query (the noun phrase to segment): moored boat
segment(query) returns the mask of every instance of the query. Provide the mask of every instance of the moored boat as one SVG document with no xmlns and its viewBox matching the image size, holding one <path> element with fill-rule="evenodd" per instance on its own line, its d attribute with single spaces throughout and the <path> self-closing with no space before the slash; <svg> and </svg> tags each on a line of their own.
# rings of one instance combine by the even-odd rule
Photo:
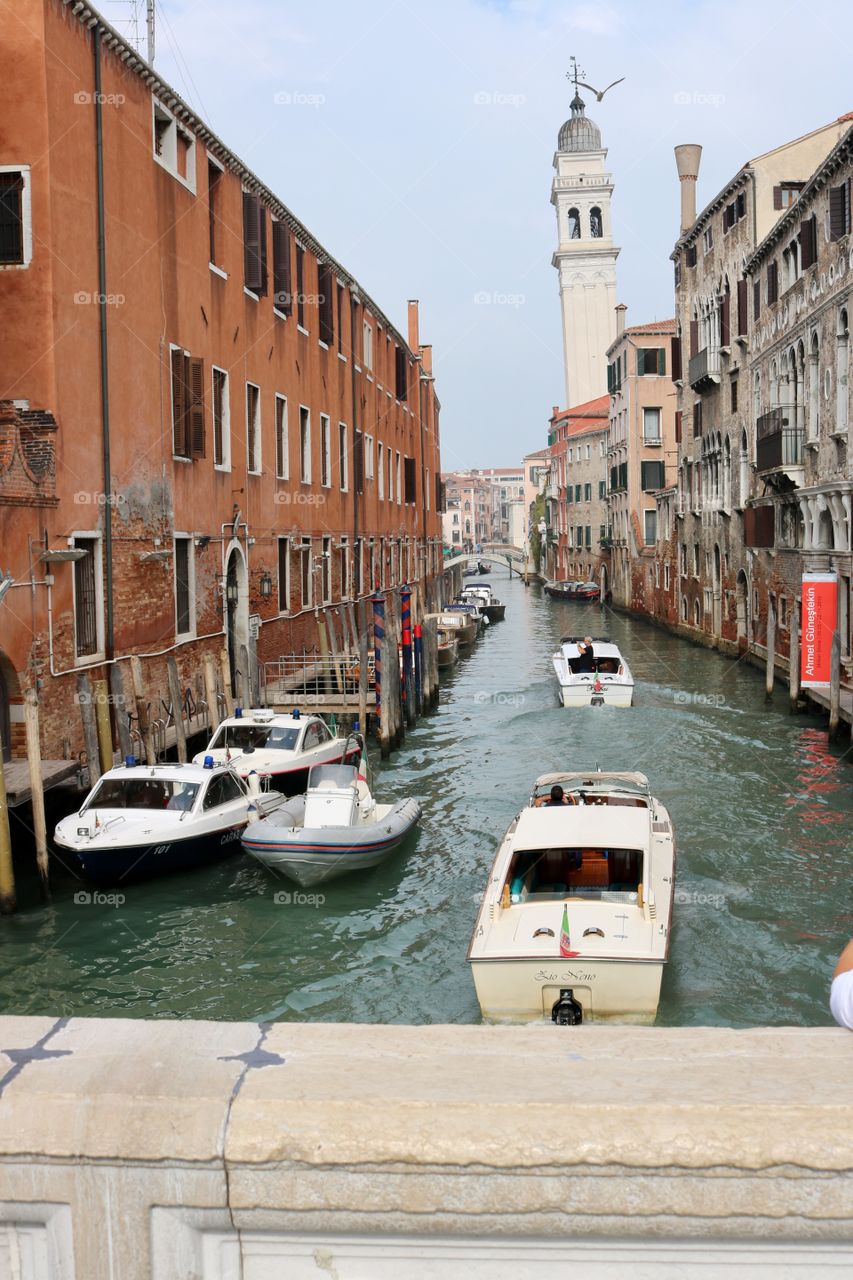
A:
<svg viewBox="0 0 853 1280">
<path fill-rule="evenodd" d="M 489 620 L 490 623 L 503 620 L 505 616 L 506 605 L 497 599 L 489 583 L 479 583 L 463 587 L 460 593 L 460 601 L 470 601 L 477 605 Z"/>
<path fill-rule="evenodd" d="M 566 581 L 552 581 L 543 583 L 543 588 L 546 594 L 553 599 L 568 600 L 572 600 L 576 598 L 576 591 L 580 583 L 573 580 Z"/>
<path fill-rule="evenodd" d="M 254 823 L 243 839 L 243 848 L 270 869 L 285 875 L 307 888 L 344 874 L 377 866 L 398 847 L 421 818 L 421 806 L 415 799 L 409 798 L 390 804 L 376 804 L 360 765 L 322 765 L 311 769 L 306 795 L 291 798 L 267 819 Z"/>
<path fill-rule="evenodd" d="M 477 623 L 465 614 L 460 612 L 446 611 L 426 616 L 436 618 L 438 626 L 452 633 L 456 638 L 460 651 L 469 649 L 474 644 L 477 634 Z"/>
<path fill-rule="evenodd" d="M 218 764 L 209 756 L 202 766 L 174 763 L 140 766 L 129 756 L 127 764 L 104 772 L 78 811 L 62 820 L 55 829 L 55 845 L 73 854 L 87 878 L 98 883 L 124 883 L 210 863 L 237 851 L 240 836 L 248 823 L 275 810 L 285 799 L 279 792 L 261 792 L 257 776 L 248 783 L 229 766 Z"/>
<path fill-rule="evenodd" d="M 605 638 L 585 638 L 589 643 L 580 637 L 565 636 L 561 640 L 559 649 L 554 654 L 552 660 L 557 679 L 561 704 L 566 707 L 611 705 L 630 706 L 633 700 L 634 682 L 629 666 L 617 646 Z"/>
<path fill-rule="evenodd" d="M 459 654 L 459 647 L 457 639 L 450 628 L 439 625 L 437 629 L 437 645 L 438 665 L 439 669 L 452 667 L 457 663 Z"/>
<path fill-rule="evenodd" d="M 268 709 L 236 709 L 234 715 L 223 720 L 203 752 L 194 757 L 194 763 L 201 764 L 208 755 L 218 762 L 229 763 L 244 778 L 254 773 L 270 776 L 273 787 L 288 796 L 304 792 L 310 767 L 322 763 L 336 763 L 357 758 L 358 751 L 354 749 L 346 753 L 347 739 L 334 735 L 319 715 L 303 714 L 297 709 L 289 713 L 278 713 Z"/>
<path fill-rule="evenodd" d="M 660 801 L 651 796 L 647 779 L 640 773 L 595 773 L 553 773 L 537 779 L 529 803 L 511 823 L 498 849 L 474 927 L 468 957 L 483 1017 L 488 1020 L 576 1022 L 611 1018 L 646 1023 L 654 1020 L 659 1000 L 663 968 L 668 957 L 675 883 L 675 842 L 670 816 Z M 550 800 L 553 787 L 562 789 L 565 802 Z"/>
</svg>

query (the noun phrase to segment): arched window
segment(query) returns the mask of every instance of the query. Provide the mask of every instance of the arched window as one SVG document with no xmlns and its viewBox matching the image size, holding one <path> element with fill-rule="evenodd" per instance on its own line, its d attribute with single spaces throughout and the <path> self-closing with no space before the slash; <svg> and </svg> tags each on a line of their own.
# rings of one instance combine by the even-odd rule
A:
<svg viewBox="0 0 853 1280">
<path fill-rule="evenodd" d="M 595 205 L 590 212 L 590 233 L 592 238 L 602 238 L 603 234 L 603 226 L 601 209 Z"/>
<path fill-rule="evenodd" d="M 731 459 L 731 446 L 729 438 L 727 434 L 724 441 L 723 452 L 723 503 L 726 508 L 730 508 L 732 504 L 732 482 Z"/>
<path fill-rule="evenodd" d="M 770 370 L 769 405 L 771 409 L 776 407 L 780 404 L 779 395 L 779 386 L 777 362 L 774 360 L 771 364 Z"/>
<path fill-rule="evenodd" d="M 745 428 L 741 433 L 739 468 L 739 505 L 743 508 L 749 495 L 749 464 L 748 441 Z"/>
<path fill-rule="evenodd" d="M 581 225 L 579 212 L 577 208 L 571 208 L 568 212 L 568 239 L 579 239 L 581 236 Z"/>
<path fill-rule="evenodd" d="M 848 372 L 849 368 L 849 334 L 848 313 L 846 308 L 842 308 L 838 315 L 836 345 L 836 431 L 845 431 L 848 425 L 849 407 Z"/>
<path fill-rule="evenodd" d="M 697 597 L 694 601 L 694 607 L 693 611 L 694 617 L 694 626 L 697 628 L 701 627 L 701 608 L 699 599 Z"/>
<path fill-rule="evenodd" d="M 757 369 L 754 375 L 753 394 L 753 416 L 756 421 L 761 414 L 761 388 L 760 373 Z"/>
<path fill-rule="evenodd" d="M 809 355 L 808 380 L 808 438 L 815 441 L 819 435 L 819 392 L 820 364 L 819 341 L 816 331 L 812 336 Z"/>
<path fill-rule="evenodd" d="M 804 426 L 805 408 L 804 404 L 805 352 L 804 343 L 800 341 L 795 352 L 792 350 L 791 369 L 793 377 L 793 409 L 794 425 L 802 439 L 802 434 Z"/>
</svg>

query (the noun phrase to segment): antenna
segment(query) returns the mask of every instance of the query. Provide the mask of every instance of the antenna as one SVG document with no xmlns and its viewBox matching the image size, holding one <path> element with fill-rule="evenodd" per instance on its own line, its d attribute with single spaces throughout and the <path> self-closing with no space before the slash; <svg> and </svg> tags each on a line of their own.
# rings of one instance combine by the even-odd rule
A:
<svg viewBox="0 0 853 1280">
<path fill-rule="evenodd" d="M 574 84 L 575 94 L 578 95 L 578 89 L 579 79 L 582 79 L 585 73 L 578 65 L 576 57 L 573 55 L 569 58 L 572 65 L 571 70 L 566 73 L 566 77 L 570 82 Z"/>
<path fill-rule="evenodd" d="M 109 17 L 114 27 L 135 49 L 140 56 L 145 56 L 149 65 L 153 65 L 155 49 L 155 0 L 104 0 L 104 9 L 109 5 Z"/>
</svg>

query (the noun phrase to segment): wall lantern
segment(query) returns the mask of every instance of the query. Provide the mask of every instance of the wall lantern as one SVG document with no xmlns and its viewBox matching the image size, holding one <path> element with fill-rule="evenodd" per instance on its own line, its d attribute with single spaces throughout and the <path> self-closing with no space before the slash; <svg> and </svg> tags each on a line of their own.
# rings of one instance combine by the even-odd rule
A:
<svg viewBox="0 0 853 1280">
<path fill-rule="evenodd" d="M 238 587 L 236 583 L 232 582 L 228 582 L 226 585 L 226 592 L 225 590 L 226 600 L 230 603 L 236 603 L 238 599 Z"/>
<path fill-rule="evenodd" d="M 271 577 L 267 572 L 261 576 L 259 585 L 260 591 L 260 595 L 264 598 L 269 598 L 272 594 L 272 581 Z"/>
</svg>

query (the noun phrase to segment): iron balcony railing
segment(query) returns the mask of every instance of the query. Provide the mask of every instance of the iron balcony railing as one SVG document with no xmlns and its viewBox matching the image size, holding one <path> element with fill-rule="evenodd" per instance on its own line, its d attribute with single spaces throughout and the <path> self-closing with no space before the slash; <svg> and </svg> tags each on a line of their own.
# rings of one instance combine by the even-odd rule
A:
<svg viewBox="0 0 853 1280">
<path fill-rule="evenodd" d="M 756 468 L 759 473 L 790 467 L 803 465 L 802 432 L 798 427 L 791 425 L 782 408 L 777 407 L 758 417 L 756 421 Z"/>
<path fill-rule="evenodd" d="M 695 388 L 706 382 L 720 382 L 720 359 L 719 350 L 706 347 L 689 359 L 688 376 L 691 387 Z"/>
</svg>

